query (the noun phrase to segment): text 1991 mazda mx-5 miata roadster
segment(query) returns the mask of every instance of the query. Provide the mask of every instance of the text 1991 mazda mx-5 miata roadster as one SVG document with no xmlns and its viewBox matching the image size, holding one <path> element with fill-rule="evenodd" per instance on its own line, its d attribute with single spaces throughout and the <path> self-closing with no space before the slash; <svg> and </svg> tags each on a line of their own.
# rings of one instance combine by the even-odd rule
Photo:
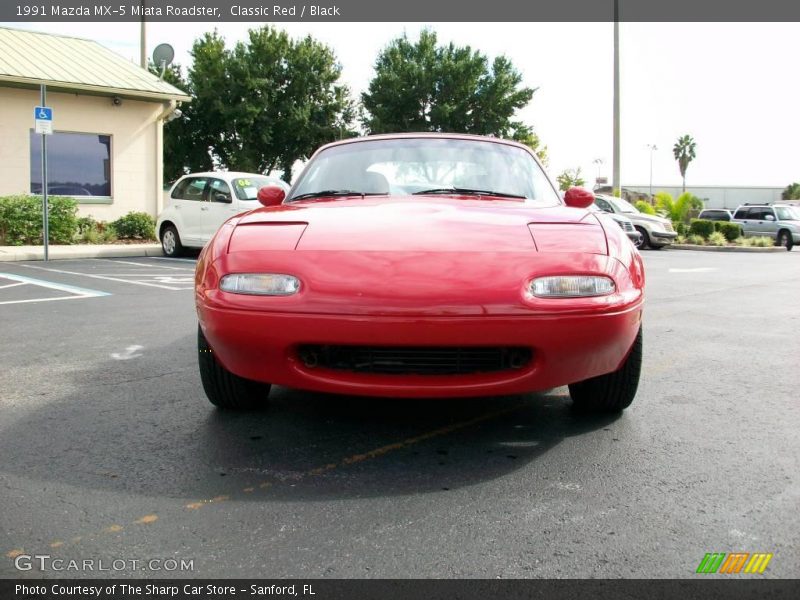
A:
<svg viewBox="0 0 800 600">
<path fill-rule="evenodd" d="M 351 139 L 327 145 L 316 152 L 287 196 L 278 186 L 261 188 L 258 199 L 266 206 L 227 220 L 201 253 L 195 274 L 200 375 L 208 398 L 218 407 L 249 408 L 265 402 L 271 384 L 334 393 L 392 397 L 447 397 L 515 394 L 568 385 L 574 403 L 597 410 L 620 411 L 630 404 L 637 389 L 642 357 L 641 320 L 645 277 L 641 257 L 616 222 L 585 209 L 594 199 L 589 191 L 572 187 L 562 200 L 528 147 L 505 140 L 462 135 L 406 134 Z"/>
</svg>

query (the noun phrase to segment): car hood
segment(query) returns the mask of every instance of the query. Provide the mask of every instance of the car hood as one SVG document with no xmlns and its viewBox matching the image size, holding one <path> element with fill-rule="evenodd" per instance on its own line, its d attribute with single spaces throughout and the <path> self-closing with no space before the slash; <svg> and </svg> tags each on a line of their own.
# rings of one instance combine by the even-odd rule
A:
<svg viewBox="0 0 800 600">
<path fill-rule="evenodd" d="M 236 238 L 264 238 L 262 226 L 269 226 L 271 232 L 283 232 L 270 237 L 287 237 L 281 249 L 287 249 L 290 241 L 295 241 L 293 249 L 310 251 L 448 251 L 471 252 L 568 251 L 607 254 L 606 243 L 602 228 L 595 217 L 587 210 L 559 206 L 540 208 L 513 201 L 458 198 L 383 197 L 294 203 L 252 211 L 240 219 L 230 249 L 235 252 L 238 248 L 257 249 L 251 244 L 238 244 Z"/>
<path fill-rule="evenodd" d="M 628 218 L 633 221 L 657 223 L 663 225 L 665 225 L 672 222 L 670 220 L 663 217 L 658 216 L 654 215 L 650 215 L 643 213 L 636 214 L 628 213 L 623 213 L 620 215 Z"/>
</svg>

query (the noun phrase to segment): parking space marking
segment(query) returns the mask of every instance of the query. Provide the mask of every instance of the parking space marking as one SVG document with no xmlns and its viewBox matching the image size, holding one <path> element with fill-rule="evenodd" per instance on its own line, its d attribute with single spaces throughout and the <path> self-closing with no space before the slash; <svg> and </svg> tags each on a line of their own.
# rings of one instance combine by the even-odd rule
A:
<svg viewBox="0 0 800 600">
<path fill-rule="evenodd" d="M 117 264 L 124 264 L 137 266 L 151 268 L 155 268 L 175 270 L 185 270 L 194 271 L 194 268 L 188 267 L 179 267 L 146 263 L 142 263 L 138 262 L 122 260 L 112 259 L 96 259 Z"/>
<path fill-rule="evenodd" d="M 674 273 L 703 273 L 710 272 L 718 270 L 717 268 L 707 267 L 697 267 L 695 268 L 669 268 L 667 272 Z"/>
<path fill-rule="evenodd" d="M 28 283 L 19 282 L 17 283 L 5 285 L 0 286 L 0 290 L 25 285 Z"/>
<path fill-rule="evenodd" d="M 127 280 L 114 277 L 99 275 L 78 272 L 56 269 L 47 268 L 38 266 L 21 264 L 20 266 L 33 269 L 37 269 L 52 272 L 71 275 L 75 275 L 104 280 L 106 280 L 143 286 L 176 291 L 191 289 L 186 287 L 177 287 L 147 282 Z"/>
<path fill-rule="evenodd" d="M 191 263 L 195 264 L 197 260 L 193 259 L 187 259 L 167 257 L 148 257 L 153 260 L 172 261 Z"/>
<path fill-rule="evenodd" d="M 125 348 L 125 352 L 119 353 L 112 353 L 111 357 L 117 360 L 128 360 L 134 358 L 138 358 L 144 355 L 138 352 L 138 351 L 143 349 L 144 347 L 140 345 L 132 345 Z"/>
<path fill-rule="evenodd" d="M 59 300 L 78 299 L 95 297 L 110 296 L 110 293 L 59 283 L 26 277 L 9 273 L 0 273 L 0 278 L 16 281 L 17 283 L 4 286 L 2 289 L 24 285 L 32 285 L 69 293 L 71 295 L 65 296 L 37 298 L 7 301 L 0 301 L 0 305 L 52 301 Z"/>
</svg>

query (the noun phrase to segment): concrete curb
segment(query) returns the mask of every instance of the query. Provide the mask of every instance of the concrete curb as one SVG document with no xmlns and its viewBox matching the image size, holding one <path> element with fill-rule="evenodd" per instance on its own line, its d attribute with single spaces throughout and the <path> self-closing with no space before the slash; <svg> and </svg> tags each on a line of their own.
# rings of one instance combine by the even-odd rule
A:
<svg viewBox="0 0 800 600">
<path fill-rule="evenodd" d="M 752 247 L 730 246 L 704 246 L 685 244 L 672 244 L 669 248 L 680 250 L 693 250 L 700 251 L 723 252 L 754 252 L 758 253 L 773 252 L 786 252 L 786 248 L 777 246 L 769 247 Z"/>
<path fill-rule="evenodd" d="M 120 244 L 98 245 L 50 245 L 48 255 L 50 260 L 61 260 L 95 258 L 144 257 L 164 256 L 160 244 Z M 42 246 L 1 246 L 0 251 L 0 262 L 26 261 L 33 260 L 43 260 L 44 251 Z"/>
</svg>

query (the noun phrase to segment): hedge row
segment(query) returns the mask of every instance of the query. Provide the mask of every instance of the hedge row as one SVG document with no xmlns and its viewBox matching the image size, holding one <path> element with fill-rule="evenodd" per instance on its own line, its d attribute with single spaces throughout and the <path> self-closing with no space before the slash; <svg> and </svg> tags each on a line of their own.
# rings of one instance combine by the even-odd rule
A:
<svg viewBox="0 0 800 600">
<path fill-rule="evenodd" d="M 141 212 L 132 212 L 109 224 L 95 221 L 92 217 L 77 218 L 77 202 L 74 198 L 59 196 L 48 196 L 49 212 L 49 242 L 55 244 L 69 244 L 79 241 L 112 241 L 116 239 L 132 239 L 155 240 L 155 221 L 149 214 Z M 41 197 L 26 195 L 0 197 L 0 245 L 42 245 L 42 202 Z"/>
<path fill-rule="evenodd" d="M 716 221 L 696 219 L 692 219 L 689 228 L 689 234 L 698 235 L 707 240 L 715 231 L 721 233 L 729 243 L 742 236 L 742 230 L 739 224 L 722 221 Z"/>
</svg>

